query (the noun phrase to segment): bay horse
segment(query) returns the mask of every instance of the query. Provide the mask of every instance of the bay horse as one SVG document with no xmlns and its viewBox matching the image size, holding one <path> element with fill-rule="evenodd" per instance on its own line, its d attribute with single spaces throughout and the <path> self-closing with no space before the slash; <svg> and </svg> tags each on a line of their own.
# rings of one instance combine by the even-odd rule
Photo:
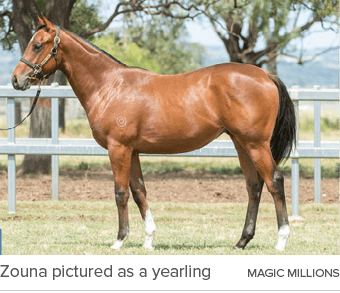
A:
<svg viewBox="0 0 340 293">
<path fill-rule="evenodd" d="M 279 78 L 256 66 L 231 63 L 215 65 L 186 73 L 173 75 L 159 75 L 146 70 L 127 66 L 97 47 L 72 33 L 58 27 L 42 16 L 37 18 L 40 25 L 28 45 L 12 76 L 12 84 L 16 90 L 26 90 L 39 79 L 58 70 L 64 73 L 86 112 L 93 136 L 99 145 L 108 150 L 115 186 L 115 198 L 118 211 L 119 227 L 117 239 L 111 248 L 120 249 L 129 235 L 128 208 L 129 188 L 144 220 L 146 236 L 144 247 L 152 249 L 153 239 L 156 232 L 156 227 L 146 199 L 146 191 L 139 158 L 139 153 L 152 154 L 171 154 L 187 152 L 203 147 L 223 133 L 227 133 L 234 143 L 245 178 L 249 199 L 244 228 L 240 239 L 234 248 L 243 249 L 254 236 L 258 211 L 262 189 L 265 183 L 274 200 L 278 227 L 278 241 L 275 250 L 284 250 L 290 233 L 284 190 L 284 178 L 277 166 L 282 159 L 290 153 L 294 144 L 296 125 L 294 107 L 286 88 Z"/>
</svg>

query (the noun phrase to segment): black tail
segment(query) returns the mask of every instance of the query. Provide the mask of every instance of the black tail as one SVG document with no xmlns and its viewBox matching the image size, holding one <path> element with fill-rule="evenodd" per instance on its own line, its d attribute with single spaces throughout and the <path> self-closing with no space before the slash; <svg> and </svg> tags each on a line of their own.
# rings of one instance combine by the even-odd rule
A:
<svg viewBox="0 0 340 293">
<path fill-rule="evenodd" d="M 296 142 L 296 120 L 294 106 L 291 100 L 286 87 L 280 79 L 276 75 L 268 74 L 269 78 L 274 82 L 278 89 L 279 93 L 279 109 L 275 126 L 272 136 L 271 141 L 271 149 L 273 157 L 276 163 L 279 164 L 284 157 L 288 157 L 291 151 Z"/>
</svg>

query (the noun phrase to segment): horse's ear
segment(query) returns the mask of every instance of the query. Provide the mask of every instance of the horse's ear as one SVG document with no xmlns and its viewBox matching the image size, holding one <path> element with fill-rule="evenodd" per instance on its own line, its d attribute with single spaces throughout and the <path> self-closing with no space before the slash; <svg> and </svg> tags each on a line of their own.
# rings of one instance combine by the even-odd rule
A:
<svg viewBox="0 0 340 293">
<path fill-rule="evenodd" d="M 42 26 L 46 25 L 46 24 L 43 18 L 45 17 L 40 13 L 38 14 L 37 15 L 37 20 L 40 26 Z"/>
<path fill-rule="evenodd" d="M 43 19 L 46 25 L 47 32 L 48 31 L 51 29 L 55 27 L 53 23 L 48 20 L 47 18 L 43 16 Z"/>
<path fill-rule="evenodd" d="M 37 18 L 40 26 L 44 26 L 47 31 L 49 31 L 49 29 L 53 27 L 53 25 L 45 16 L 40 13 L 40 15 L 37 15 Z"/>
</svg>

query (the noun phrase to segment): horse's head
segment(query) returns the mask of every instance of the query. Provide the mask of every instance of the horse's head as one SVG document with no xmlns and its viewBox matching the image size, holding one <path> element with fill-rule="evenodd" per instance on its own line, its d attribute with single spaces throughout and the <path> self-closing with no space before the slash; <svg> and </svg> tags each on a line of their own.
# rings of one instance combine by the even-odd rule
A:
<svg viewBox="0 0 340 293">
<path fill-rule="evenodd" d="M 57 48 L 60 41 L 59 36 L 59 28 L 54 25 L 44 17 L 38 19 L 40 26 L 30 41 L 20 61 L 13 72 L 12 79 L 12 84 L 15 89 L 20 90 L 27 90 L 32 84 L 38 80 L 43 80 L 48 75 L 55 72 L 57 70 L 59 58 Z M 50 57 L 54 56 L 54 58 Z"/>
</svg>

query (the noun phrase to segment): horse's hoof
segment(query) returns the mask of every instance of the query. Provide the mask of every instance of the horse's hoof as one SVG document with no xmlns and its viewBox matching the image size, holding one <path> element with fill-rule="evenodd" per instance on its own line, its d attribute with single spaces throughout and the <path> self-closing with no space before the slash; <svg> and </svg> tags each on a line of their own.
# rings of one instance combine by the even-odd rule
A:
<svg viewBox="0 0 340 293">
<path fill-rule="evenodd" d="M 151 251 L 155 250 L 154 249 L 153 247 L 148 245 L 145 245 L 142 247 Z"/>
<path fill-rule="evenodd" d="M 236 245 L 232 247 L 234 248 L 232 249 L 237 250 L 244 250 L 244 247 L 240 247 Z"/>
<path fill-rule="evenodd" d="M 276 246 L 275 249 L 275 251 L 282 252 L 286 249 L 283 247 L 284 248 Z"/>
<path fill-rule="evenodd" d="M 120 249 L 123 245 L 124 241 L 118 240 L 113 244 L 115 245 L 113 245 L 109 248 L 116 250 L 120 250 Z"/>
<path fill-rule="evenodd" d="M 120 250 L 120 247 L 118 247 L 114 245 L 113 244 L 110 248 L 114 250 Z"/>
</svg>

